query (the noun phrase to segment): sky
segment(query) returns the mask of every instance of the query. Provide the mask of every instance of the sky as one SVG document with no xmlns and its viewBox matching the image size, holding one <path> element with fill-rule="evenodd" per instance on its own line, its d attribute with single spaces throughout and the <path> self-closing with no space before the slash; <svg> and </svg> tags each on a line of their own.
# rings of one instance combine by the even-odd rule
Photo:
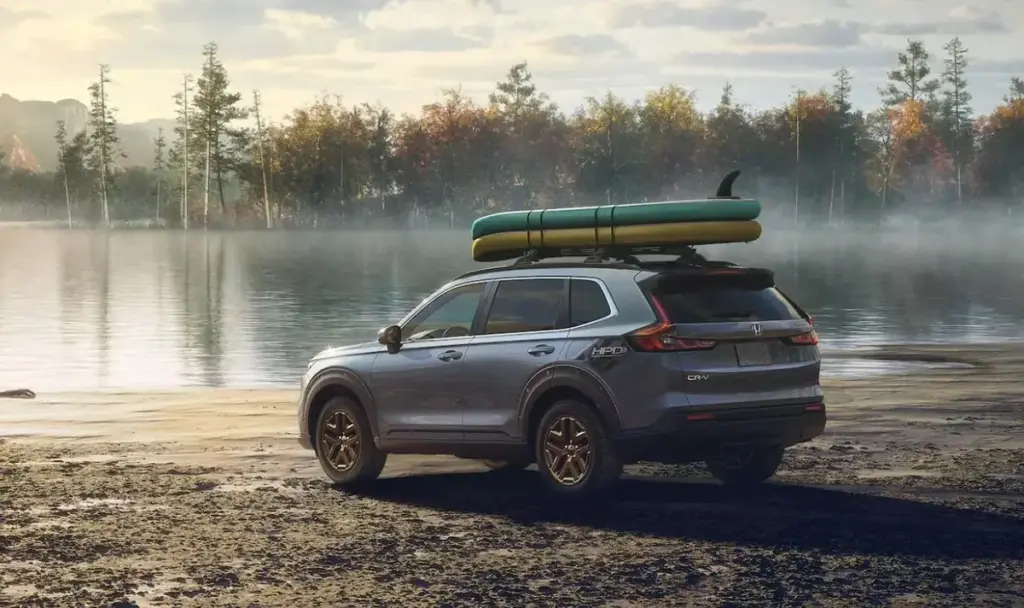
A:
<svg viewBox="0 0 1024 608">
<path fill-rule="evenodd" d="M 867 110 L 879 104 L 877 90 L 909 37 L 922 39 L 932 54 L 935 73 L 942 71 L 943 44 L 956 35 L 966 44 L 972 63 L 968 76 L 976 110 L 986 112 L 1000 102 L 1012 76 L 1024 76 L 1024 2 L 1017 0 L 681 0 L 154 0 L 0 0 L 0 90 L 19 99 L 85 99 L 101 62 L 111 66 L 110 96 L 122 123 L 173 116 L 172 95 L 181 88 L 183 75 L 201 71 L 203 44 L 216 40 L 234 88 L 248 98 L 259 89 L 268 117 L 276 120 L 325 93 L 341 95 L 349 103 L 380 102 L 399 112 L 413 112 L 438 98 L 444 88 L 458 88 L 482 102 L 513 63 L 528 61 L 538 87 L 567 111 L 609 90 L 632 100 L 667 83 L 695 90 L 699 106 L 707 111 L 717 103 L 724 83 L 732 82 L 737 100 L 755 109 L 781 104 L 799 88 L 813 90 L 832 85 L 834 72 L 843 65 L 854 74 L 854 104 Z"/>
</svg>

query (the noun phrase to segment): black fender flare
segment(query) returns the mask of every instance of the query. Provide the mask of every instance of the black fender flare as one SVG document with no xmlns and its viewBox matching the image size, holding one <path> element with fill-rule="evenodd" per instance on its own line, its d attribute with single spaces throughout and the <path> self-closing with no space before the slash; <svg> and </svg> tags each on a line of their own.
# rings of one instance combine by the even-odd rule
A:
<svg viewBox="0 0 1024 608">
<path fill-rule="evenodd" d="M 529 431 L 528 424 L 532 413 L 537 404 L 548 390 L 556 388 L 570 388 L 583 394 L 595 405 L 611 433 L 616 434 L 621 431 L 621 422 L 616 404 L 604 382 L 591 371 L 575 365 L 561 363 L 542 369 L 535 373 L 527 383 L 520 398 L 520 410 L 518 424 L 522 437 L 529 439 Z"/>
<path fill-rule="evenodd" d="M 352 392 L 363 407 L 374 436 L 378 436 L 378 428 L 375 403 L 370 389 L 357 373 L 346 368 L 332 367 L 318 372 L 308 384 L 303 399 L 303 410 L 305 414 L 307 428 L 317 423 L 310 418 L 310 407 L 315 396 L 324 389 L 333 386 L 340 386 Z"/>
</svg>

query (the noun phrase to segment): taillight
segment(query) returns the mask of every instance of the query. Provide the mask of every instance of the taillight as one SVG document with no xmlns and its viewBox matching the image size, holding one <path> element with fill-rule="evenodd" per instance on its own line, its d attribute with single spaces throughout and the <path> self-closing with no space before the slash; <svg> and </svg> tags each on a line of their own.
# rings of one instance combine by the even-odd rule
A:
<svg viewBox="0 0 1024 608">
<path fill-rule="evenodd" d="M 800 346 L 816 346 L 819 342 L 819 338 L 815 330 L 790 337 L 786 339 L 790 344 Z"/>
<path fill-rule="evenodd" d="M 635 350 L 646 352 L 661 352 L 707 350 L 714 348 L 717 342 L 711 340 L 690 339 L 677 336 L 672 325 L 660 322 L 654 325 L 643 328 L 625 337 Z"/>
</svg>

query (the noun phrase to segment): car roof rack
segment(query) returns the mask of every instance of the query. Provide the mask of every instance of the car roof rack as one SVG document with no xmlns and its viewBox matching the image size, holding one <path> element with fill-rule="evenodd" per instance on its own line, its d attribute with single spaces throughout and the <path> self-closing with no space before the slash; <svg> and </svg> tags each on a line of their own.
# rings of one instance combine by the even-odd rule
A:
<svg viewBox="0 0 1024 608">
<path fill-rule="evenodd" d="M 555 258 L 574 257 L 584 257 L 582 264 L 601 264 L 610 262 L 634 266 L 640 269 L 653 266 L 686 267 L 736 267 L 737 265 L 730 262 L 709 260 L 701 254 L 692 245 L 653 245 L 649 246 L 627 246 L 574 247 L 550 249 L 530 249 L 506 268 L 529 266 L 538 262 Z M 640 260 L 637 255 L 674 255 L 677 259 L 664 261 Z"/>
</svg>

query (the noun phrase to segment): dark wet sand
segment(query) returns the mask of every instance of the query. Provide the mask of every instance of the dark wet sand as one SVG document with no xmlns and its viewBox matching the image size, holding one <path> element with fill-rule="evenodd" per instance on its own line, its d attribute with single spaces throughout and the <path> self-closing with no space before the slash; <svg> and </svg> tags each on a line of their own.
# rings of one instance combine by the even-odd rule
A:
<svg viewBox="0 0 1024 608">
<path fill-rule="evenodd" d="M 314 458 L 295 444 L 295 392 L 211 390 L 148 394 L 112 393 L 41 395 L 34 401 L 0 400 L 0 579 L 0 606 L 415 606 L 419 605 L 516 606 L 1024 606 L 1024 349 L 994 347 L 888 347 L 873 357 L 965 361 L 977 367 L 825 383 L 831 418 L 826 436 L 790 451 L 776 482 L 754 496 L 730 496 L 709 481 L 699 467 L 640 465 L 620 484 L 610 505 L 581 512 L 543 502 L 533 473 L 499 476 L 472 462 L 447 458 L 393 457 L 376 489 L 362 497 L 335 490 L 324 482 Z"/>
</svg>

